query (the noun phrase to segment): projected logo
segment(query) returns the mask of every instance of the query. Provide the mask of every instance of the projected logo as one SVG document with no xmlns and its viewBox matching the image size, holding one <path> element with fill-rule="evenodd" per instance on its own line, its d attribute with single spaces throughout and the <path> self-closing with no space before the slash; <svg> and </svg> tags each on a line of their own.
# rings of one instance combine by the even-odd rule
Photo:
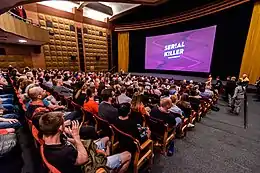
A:
<svg viewBox="0 0 260 173">
<path fill-rule="evenodd" d="M 181 56 L 184 52 L 185 45 L 184 41 L 181 42 L 168 45 L 165 46 L 164 53 L 164 57 L 168 58 L 169 59 L 173 59 L 180 58 Z"/>
</svg>

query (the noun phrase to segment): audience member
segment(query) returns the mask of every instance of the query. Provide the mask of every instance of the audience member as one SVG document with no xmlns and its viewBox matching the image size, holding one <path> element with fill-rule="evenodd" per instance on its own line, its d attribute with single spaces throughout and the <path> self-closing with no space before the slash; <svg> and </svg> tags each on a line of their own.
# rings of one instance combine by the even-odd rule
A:
<svg viewBox="0 0 260 173">
<path fill-rule="evenodd" d="M 120 89 L 121 94 L 117 97 L 117 100 L 118 104 L 127 103 L 131 103 L 132 99 L 126 95 L 126 89 L 123 85 Z"/>
<path fill-rule="evenodd" d="M 94 99 L 94 98 L 97 94 L 97 90 L 95 88 L 93 89 L 94 91 L 93 93 L 92 89 L 87 89 L 86 94 L 86 101 L 84 103 L 84 107 L 83 105 L 84 110 L 85 110 L 95 115 L 98 115 L 98 107 L 99 107 L 97 102 Z"/>
<path fill-rule="evenodd" d="M 64 173 L 81 173 L 83 169 L 85 173 L 92 171 L 94 172 L 99 168 L 119 169 L 119 172 L 126 172 L 127 169 L 131 160 L 131 155 L 129 152 L 125 152 L 110 156 L 106 156 L 107 153 L 101 154 L 102 153 L 97 153 L 96 149 L 105 150 L 109 147 L 106 143 L 108 140 L 107 138 L 94 141 L 94 144 L 92 144 L 92 140 L 81 141 L 79 133 L 79 123 L 76 121 L 72 121 L 72 127 L 65 127 L 64 124 L 63 113 L 57 113 L 51 112 L 45 114 L 41 117 L 39 121 L 41 132 L 43 133 L 44 147 L 44 155 L 49 163 L 56 167 L 60 171 Z M 62 138 L 62 133 L 64 132 L 69 135 L 71 138 L 68 137 Z"/>
<path fill-rule="evenodd" d="M 101 96 L 103 100 L 100 104 L 98 109 L 98 113 L 100 117 L 104 118 L 106 120 L 110 123 L 113 124 L 118 117 L 118 110 L 114 107 L 112 105 L 113 93 L 112 89 L 105 89 L 101 92 Z"/>
</svg>

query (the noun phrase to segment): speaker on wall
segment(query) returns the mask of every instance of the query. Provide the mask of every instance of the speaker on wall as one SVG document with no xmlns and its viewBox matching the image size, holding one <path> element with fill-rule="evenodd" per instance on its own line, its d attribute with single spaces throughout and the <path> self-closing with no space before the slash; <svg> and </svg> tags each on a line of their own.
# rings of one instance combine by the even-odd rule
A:
<svg viewBox="0 0 260 173">
<path fill-rule="evenodd" d="M 6 53 L 5 48 L 0 48 L 0 55 L 6 55 Z"/>
<path fill-rule="evenodd" d="M 76 60 L 76 56 L 72 55 L 71 56 L 71 61 L 75 61 Z"/>
<path fill-rule="evenodd" d="M 41 52 L 41 46 L 34 46 L 33 49 L 33 53 L 38 54 L 42 53 Z"/>
</svg>

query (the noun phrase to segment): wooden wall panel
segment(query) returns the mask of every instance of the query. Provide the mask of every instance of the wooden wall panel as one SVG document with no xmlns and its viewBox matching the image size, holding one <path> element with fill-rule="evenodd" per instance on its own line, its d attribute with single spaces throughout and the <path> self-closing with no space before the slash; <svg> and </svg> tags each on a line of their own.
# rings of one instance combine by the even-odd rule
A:
<svg viewBox="0 0 260 173">
<path fill-rule="evenodd" d="M 98 21 L 84 17 L 82 11 L 77 11 L 74 8 L 74 13 L 70 13 L 58 10 L 53 8 L 38 4 L 37 3 L 35 8 L 33 5 L 25 6 L 26 12 L 31 11 L 29 18 L 29 20 L 31 16 L 35 18 L 35 13 L 37 14 L 37 18 L 38 22 L 42 28 L 49 30 L 54 35 L 50 35 L 50 43 L 42 46 L 45 62 L 46 68 L 56 68 L 74 70 L 79 70 L 79 56 L 76 27 L 82 28 L 82 32 L 88 30 L 88 33 L 82 33 L 83 38 L 83 49 L 85 61 L 85 66 L 87 71 L 93 70 L 98 71 L 108 70 L 108 47 L 107 43 L 108 23 Z M 70 28 L 71 23 L 75 28 L 75 32 L 68 32 Z M 77 56 L 77 61 L 71 61 L 70 55 Z M 46 26 L 51 22 L 53 26 Z"/>
<path fill-rule="evenodd" d="M 27 24 L 27 23 L 16 18 L 7 13 L 0 15 L 0 27 L 5 31 L 21 36 L 31 40 L 39 41 L 44 42 L 48 42 L 49 40 L 49 35 L 48 31 L 44 30 L 43 29 L 38 27 L 31 24 Z"/>
<path fill-rule="evenodd" d="M 86 70 L 89 71 L 107 71 L 108 69 L 108 54 L 107 35 L 107 30 L 108 29 L 95 26 L 94 25 L 84 24 L 83 27 L 84 44 L 85 48 L 85 60 Z"/>
<path fill-rule="evenodd" d="M 6 52 L 6 55 L 1 55 L 0 58 L 0 67 L 1 69 L 5 69 L 9 66 L 7 65 L 11 65 L 13 66 L 19 70 L 22 70 L 25 66 L 33 67 L 32 58 L 31 54 L 33 51 L 33 47 L 29 46 L 17 45 L 0 44 L 0 48 L 4 48 Z"/>
<path fill-rule="evenodd" d="M 38 13 L 38 16 L 39 22 L 42 28 L 49 30 L 52 34 L 50 34 L 50 40 L 49 44 L 45 44 L 43 47 L 43 51 L 45 59 L 46 68 L 49 69 L 62 69 L 78 71 L 79 70 L 78 55 L 78 51 L 76 39 L 76 26 L 74 21 L 72 20 L 67 19 L 59 17 L 48 15 L 42 13 Z M 71 57 L 72 56 L 76 56 L 77 60 L 72 62 Z M 74 32 L 72 29 L 74 26 Z"/>
</svg>

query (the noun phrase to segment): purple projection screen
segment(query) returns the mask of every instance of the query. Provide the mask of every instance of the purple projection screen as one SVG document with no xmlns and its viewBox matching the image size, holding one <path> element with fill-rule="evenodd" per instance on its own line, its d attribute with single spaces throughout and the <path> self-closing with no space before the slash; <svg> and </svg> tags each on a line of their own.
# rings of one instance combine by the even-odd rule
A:
<svg viewBox="0 0 260 173">
<path fill-rule="evenodd" d="M 146 37 L 145 64 L 145 69 L 166 70 L 182 71 L 193 72 L 209 72 L 210 68 L 214 43 L 216 29 L 216 25 L 209 27 L 172 34 L 162 35 L 158 36 Z"/>
</svg>

